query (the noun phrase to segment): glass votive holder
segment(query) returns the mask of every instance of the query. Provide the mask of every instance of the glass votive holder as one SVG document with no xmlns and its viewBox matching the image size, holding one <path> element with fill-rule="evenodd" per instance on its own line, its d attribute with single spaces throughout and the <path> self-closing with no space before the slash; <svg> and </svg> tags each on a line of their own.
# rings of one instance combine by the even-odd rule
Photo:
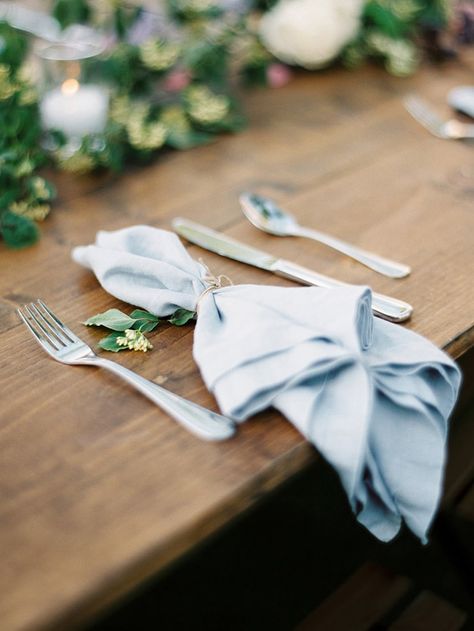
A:
<svg viewBox="0 0 474 631">
<path fill-rule="evenodd" d="M 44 130 L 48 132 L 57 131 L 62 132 L 71 151 L 79 147 L 84 136 L 92 134 L 99 135 L 103 133 L 107 122 L 109 103 L 109 94 L 105 85 L 88 80 L 86 73 L 86 63 L 101 53 L 102 49 L 88 42 L 80 43 L 57 43 L 44 47 L 37 51 L 41 64 L 40 102 L 39 106 L 41 123 Z"/>
</svg>

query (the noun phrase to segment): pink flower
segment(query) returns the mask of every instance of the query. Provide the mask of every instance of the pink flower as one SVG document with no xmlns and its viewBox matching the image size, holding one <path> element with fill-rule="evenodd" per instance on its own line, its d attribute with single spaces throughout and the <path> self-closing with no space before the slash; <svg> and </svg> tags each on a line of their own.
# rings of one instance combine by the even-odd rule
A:
<svg viewBox="0 0 474 631">
<path fill-rule="evenodd" d="M 290 69 L 286 65 L 278 63 L 273 63 L 268 66 L 267 71 L 267 80 L 269 85 L 274 88 L 279 88 L 284 86 L 289 83 L 292 77 L 292 73 Z"/>
<path fill-rule="evenodd" d="M 173 92 L 179 92 L 185 88 L 190 83 L 191 77 L 188 71 L 182 69 L 170 72 L 164 81 L 164 87 L 166 91 Z"/>
</svg>

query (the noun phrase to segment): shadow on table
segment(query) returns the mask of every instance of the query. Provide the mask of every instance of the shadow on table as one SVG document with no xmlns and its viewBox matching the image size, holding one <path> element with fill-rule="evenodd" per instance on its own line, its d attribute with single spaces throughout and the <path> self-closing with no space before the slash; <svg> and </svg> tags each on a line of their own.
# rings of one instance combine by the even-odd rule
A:
<svg viewBox="0 0 474 631">
<path fill-rule="evenodd" d="M 474 438 L 474 400 L 464 397 L 453 424 L 447 480 L 446 500 L 434 527 L 429 545 L 423 546 L 406 531 L 389 544 L 380 544 L 355 522 L 337 477 L 329 466 L 320 461 L 275 492 L 262 505 L 248 513 L 149 584 L 132 598 L 89 627 L 87 631 L 157 630 L 182 631 L 287 631 L 295 628 L 310 614 L 300 629 L 338 630 L 427 629 L 431 631 L 474 628 L 473 582 L 474 538 L 474 507 L 473 476 L 466 473 L 466 467 L 471 467 Z M 459 516 L 456 511 L 468 502 Z"/>
</svg>

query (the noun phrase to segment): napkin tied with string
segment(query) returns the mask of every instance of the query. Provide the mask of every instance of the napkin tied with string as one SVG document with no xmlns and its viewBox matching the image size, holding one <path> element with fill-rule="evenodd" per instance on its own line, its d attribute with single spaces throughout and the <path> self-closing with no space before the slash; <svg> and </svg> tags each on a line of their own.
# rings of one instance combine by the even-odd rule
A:
<svg viewBox="0 0 474 631">
<path fill-rule="evenodd" d="M 213 392 L 223 413 L 241 421 L 270 406 L 280 411 L 337 470 L 357 519 L 377 537 L 387 542 L 397 534 L 403 521 L 424 542 L 440 498 L 444 468 L 448 418 L 456 400 L 461 376 L 453 360 L 427 340 L 406 328 L 372 317 L 370 288 L 347 286 L 329 289 L 314 287 L 288 288 L 267 286 L 239 285 L 209 290 L 209 269 L 191 258 L 175 234 L 143 225 L 112 232 L 99 232 L 94 245 L 74 248 L 73 259 L 93 271 L 105 290 L 124 301 L 164 317 L 181 308 L 195 310 L 199 302 L 199 313 L 195 327 L 193 353 L 207 387 Z"/>
</svg>

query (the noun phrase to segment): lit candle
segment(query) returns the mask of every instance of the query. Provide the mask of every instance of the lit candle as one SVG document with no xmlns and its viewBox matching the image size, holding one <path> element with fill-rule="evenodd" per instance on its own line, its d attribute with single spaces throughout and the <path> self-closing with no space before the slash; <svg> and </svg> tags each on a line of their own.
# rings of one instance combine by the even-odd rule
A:
<svg viewBox="0 0 474 631">
<path fill-rule="evenodd" d="M 61 86 L 46 93 L 41 100 L 40 107 L 41 120 L 44 129 L 54 129 L 62 131 L 67 137 L 81 137 L 87 134 L 102 132 L 106 124 L 109 98 L 106 90 L 99 85 L 91 84 L 82 85 L 75 79 L 65 79 Z"/>
</svg>

